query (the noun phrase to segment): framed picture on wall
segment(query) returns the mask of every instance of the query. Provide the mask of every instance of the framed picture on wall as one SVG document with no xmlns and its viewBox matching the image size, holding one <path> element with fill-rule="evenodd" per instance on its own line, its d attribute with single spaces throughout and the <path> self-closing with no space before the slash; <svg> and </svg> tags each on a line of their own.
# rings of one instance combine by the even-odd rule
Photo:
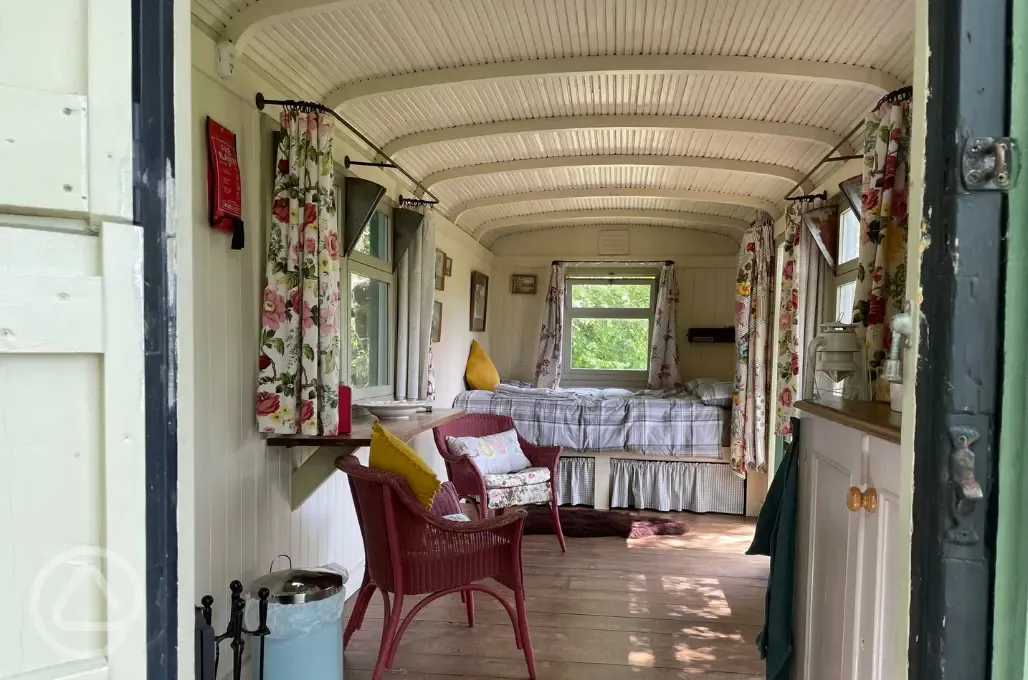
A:
<svg viewBox="0 0 1028 680">
<path fill-rule="evenodd" d="M 489 280 L 488 276 L 480 272 L 472 271 L 471 276 L 470 307 L 470 319 L 469 328 L 471 332 L 483 332 L 486 328 L 486 321 L 488 301 L 488 286 Z"/>
<path fill-rule="evenodd" d="M 439 301 L 434 301 L 433 306 L 433 310 L 431 324 L 431 334 L 430 338 L 431 342 L 436 343 L 441 341 L 442 308 L 442 303 Z"/>
<path fill-rule="evenodd" d="M 435 252 L 434 277 L 434 288 L 438 291 L 443 291 L 445 287 L 445 262 L 447 258 L 446 254 L 437 248 Z"/>
<path fill-rule="evenodd" d="M 445 269 L 444 267 L 445 276 L 448 277 L 452 276 L 452 268 L 453 262 L 452 258 L 446 256 L 445 261 Z"/>
<path fill-rule="evenodd" d="M 525 294 L 534 295 L 537 291 L 537 276 L 526 274 L 513 274 L 511 278 L 511 294 Z"/>
</svg>

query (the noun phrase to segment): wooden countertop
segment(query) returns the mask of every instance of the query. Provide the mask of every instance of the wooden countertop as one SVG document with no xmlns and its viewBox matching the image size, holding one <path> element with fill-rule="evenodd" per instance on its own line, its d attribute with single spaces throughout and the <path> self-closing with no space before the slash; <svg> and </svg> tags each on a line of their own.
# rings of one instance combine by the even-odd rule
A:
<svg viewBox="0 0 1028 680">
<path fill-rule="evenodd" d="M 815 400 L 801 400 L 794 405 L 797 409 L 897 444 L 900 444 L 901 414 L 893 411 L 887 403 L 849 400 L 836 397 L 825 397 Z"/>
<path fill-rule="evenodd" d="M 267 443 L 272 446 L 289 447 L 308 446 L 306 447 L 337 446 L 358 448 L 369 446 L 371 441 L 371 426 L 377 419 L 370 415 L 354 419 L 350 433 L 334 436 L 306 435 L 274 435 L 266 436 Z M 432 412 L 418 413 L 406 419 L 383 420 L 383 427 L 403 441 L 408 441 L 416 435 L 465 415 L 466 411 L 459 409 L 447 409 L 435 408 Z"/>
</svg>

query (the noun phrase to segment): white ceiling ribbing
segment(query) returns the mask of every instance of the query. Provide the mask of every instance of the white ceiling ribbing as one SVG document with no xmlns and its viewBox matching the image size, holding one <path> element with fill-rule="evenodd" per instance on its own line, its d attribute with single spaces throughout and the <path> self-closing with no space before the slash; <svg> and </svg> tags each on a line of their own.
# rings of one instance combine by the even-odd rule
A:
<svg viewBox="0 0 1028 680">
<path fill-rule="evenodd" d="M 338 106 L 341 113 L 441 198 L 441 210 L 472 231 L 487 222 L 546 212 L 586 211 L 585 220 L 599 218 L 589 210 L 681 211 L 748 222 L 758 206 L 781 210 L 781 195 L 864 117 L 884 91 L 912 80 L 914 0 L 386 0 L 193 0 L 195 23 L 236 42 L 243 56 L 298 96 Z M 551 195 L 527 208 L 508 197 Z M 523 224 L 489 232 L 486 244 Z M 610 195 L 632 190 L 644 196 Z M 813 182 L 833 171 L 820 169 Z M 734 196 L 748 205 L 731 205 Z"/>
</svg>

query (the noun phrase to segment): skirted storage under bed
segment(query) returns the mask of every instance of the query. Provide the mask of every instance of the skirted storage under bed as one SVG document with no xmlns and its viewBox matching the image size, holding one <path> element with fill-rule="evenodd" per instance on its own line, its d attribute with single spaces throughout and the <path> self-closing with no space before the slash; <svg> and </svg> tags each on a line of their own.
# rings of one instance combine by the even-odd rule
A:
<svg viewBox="0 0 1028 680">
<path fill-rule="evenodd" d="M 718 463 L 666 460 L 628 459 L 611 456 L 589 457 L 571 454 L 561 457 L 558 470 L 558 502 L 562 505 L 585 505 L 603 508 L 624 508 L 705 513 L 745 514 L 745 481 L 733 473 L 729 465 Z M 609 471 L 602 470 L 609 465 Z"/>
</svg>

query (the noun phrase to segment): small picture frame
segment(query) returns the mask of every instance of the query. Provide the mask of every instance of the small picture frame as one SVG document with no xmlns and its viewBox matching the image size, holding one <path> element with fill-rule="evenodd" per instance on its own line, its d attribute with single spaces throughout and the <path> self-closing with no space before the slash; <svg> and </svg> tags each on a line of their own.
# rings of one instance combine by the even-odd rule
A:
<svg viewBox="0 0 1028 680">
<path fill-rule="evenodd" d="M 488 303 L 488 289 L 489 277 L 482 272 L 472 271 L 471 276 L 469 331 L 474 332 L 484 332 L 486 328 L 486 322 Z"/>
<path fill-rule="evenodd" d="M 513 274 L 511 277 L 511 293 L 516 294 L 535 295 L 537 292 L 537 275 L 531 274 Z"/>
<path fill-rule="evenodd" d="M 436 249 L 435 253 L 434 276 L 434 287 L 436 291 L 444 291 L 445 285 L 445 261 L 447 260 L 447 256 L 443 251 Z"/>
<path fill-rule="evenodd" d="M 445 259 L 445 263 L 444 272 L 446 277 L 452 276 L 452 271 L 453 259 L 446 255 Z"/>
<path fill-rule="evenodd" d="M 436 343 L 441 342 L 442 309 L 442 302 L 438 301 L 433 301 L 433 310 L 431 324 L 431 342 Z"/>
</svg>

